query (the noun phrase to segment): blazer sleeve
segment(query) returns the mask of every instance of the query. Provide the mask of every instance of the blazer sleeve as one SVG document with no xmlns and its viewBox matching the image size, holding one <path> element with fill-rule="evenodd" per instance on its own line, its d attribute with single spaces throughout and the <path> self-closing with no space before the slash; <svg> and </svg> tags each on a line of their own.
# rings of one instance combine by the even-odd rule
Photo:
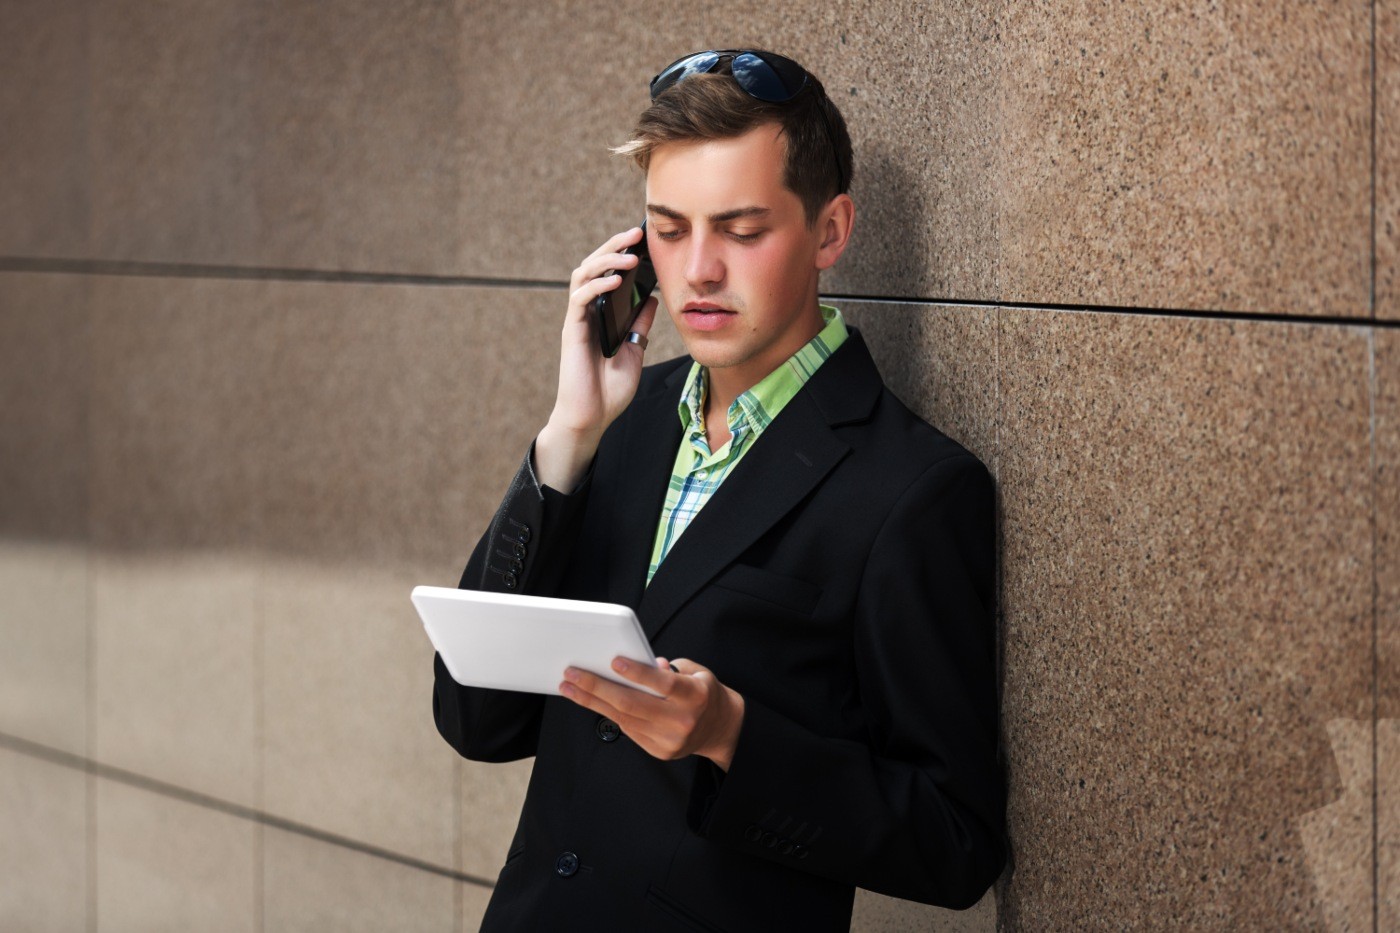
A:
<svg viewBox="0 0 1400 933">
<path fill-rule="evenodd" d="M 880 530 L 863 570 L 854 623 L 854 660 L 866 727 L 864 741 L 818 735 L 746 695 L 746 714 L 729 773 L 699 761 L 688 816 L 692 830 L 711 840 L 806 871 L 896 897 L 959 909 L 974 905 L 1000 873 L 1004 860 L 1004 783 L 997 755 L 996 663 L 993 612 L 995 564 L 994 487 L 984 465 L 970 454 L 958 454 L 934 464 L 907 490 Z"/>
<path fill-rule="evenodd" d="M 534 472 L 534 448 L 532 444 L 489 526 L 472 553 L 457 588 L 548 596 L 558 592 L 580 525 L 592 478 L 591 467 L 577 489 L 566 495 L 539 483 Z M 536 754 L 544 696 L 537 694 L 469 687 L 457 684 L 435 652 L 433 710 L 438 732 L 465 758 L 486 761 L 511 761 Z"/>
</svg>

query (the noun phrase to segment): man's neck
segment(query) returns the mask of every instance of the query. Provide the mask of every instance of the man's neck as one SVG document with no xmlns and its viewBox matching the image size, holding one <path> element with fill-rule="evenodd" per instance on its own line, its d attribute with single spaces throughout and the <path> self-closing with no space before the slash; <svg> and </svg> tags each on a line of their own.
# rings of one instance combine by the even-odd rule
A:
<svg viewBox="0 0 1400 933">
<path fill-rule="evenodd" d="M 703 412 L 706 437 L 711 452 L 717 450 L 732 436 L 728 424 L 728 412 L 735 400 L 742 394 L 755 386 L 810 342 L 826 325 L 819 308 L 815 323 L 808 333 L 794 346 L 783 348 L 781 357 L 749 362 L 745 365 L 707 369 L 707 387 Z"/>
</svg>

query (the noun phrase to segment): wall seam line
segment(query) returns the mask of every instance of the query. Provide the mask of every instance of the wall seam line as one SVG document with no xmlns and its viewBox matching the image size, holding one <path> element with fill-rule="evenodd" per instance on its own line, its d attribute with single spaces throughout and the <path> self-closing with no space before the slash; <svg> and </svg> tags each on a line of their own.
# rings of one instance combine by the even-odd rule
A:
<svg viewBox="0 0 1400 933">
<path fill-rule="evenodd" d="M 1379 665 L 1379 587 L 1378 516 L 1377 501 L 1379 493 L 1376 417 L 1379 387 L 1375 359 L 1377 333 L 1373 326 L 1369 337 L 1371 494 L 1372 634 L 1372 718 L 1371 726 L 1372 754 L 1372 922 L 1373 933 L 1379 933 L 1380 878 L 1379 873 L 1379 769 L 1378 736 L 1380 670 Z M 1371 24 L 1370 74 L 1371 94 L 1370 147 L 1370 241 L 1369 295 L 1370 314 L 1373 324 L 1378 322 L 1377 289 L 1378 266 L 1377 255 L 1377 214 L 1378 174 L 1377 163 L 1379 59 L 1377 53 L 1377 0 L 1370 0 Z"/>
<path fill-rule="evenodd" d="M 0 747 L 60 766 L 82 771 L 93 777 L 111 780 L 138 789 L 276 829 L 292 833 L 437 875 L 487 888 L 494 888 L 494 882 L 463 872 L 271 814 L 260 810 L 109 765 L 66 751 L 0 732 Z"/>
<path fill-rule="evenodd" d="M 569 283 L 551 280 L 335 271 L 303 269 L 92 260 L 52 260 L 0 255 L 0 272 L 180 278 L 246 281 L 318 282 L 324 284 L 384 285 L 565 291 Z M 1400 321 L 1379 320 L 1374 312 L 1358 317 L 1253 312 L 1206 309 L 1097 305 L 1088 303 L 1016 302 L 924 296 L 866 295 L 834 292 L 821 294 L 824 300 L 869 303 L 922 304 L 952 307 L 993 308 L 1229 320 L 1247 322 L 1307 323 L 1317 325 L 1353 326 L 1370 324 L 1385 328 L 1400 329 Z"/>
</svg>

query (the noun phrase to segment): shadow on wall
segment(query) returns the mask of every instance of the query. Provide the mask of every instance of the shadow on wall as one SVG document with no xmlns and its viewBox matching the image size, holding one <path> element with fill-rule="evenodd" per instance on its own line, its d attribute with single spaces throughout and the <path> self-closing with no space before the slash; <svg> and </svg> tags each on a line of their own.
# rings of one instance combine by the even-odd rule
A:
<svg viewBox="0 0 1400 933">
<path fill-rule="evenodd" d="M 849 255 L 843 258 L 843 280 L 879 282 L 880 294 L 913 297 L 914 283 L 932 279 L 928 266 L 934 254 L 930 218 L 936 206 L 925 202 L 928 196 L 907 157 L 880 145 L 872 145 L 857 166 L 853 194 L 857 203 L 856 224 Z M 919 362 L 911 353 L 903 352 L 882 358 L 894 365 L 888 372 L 883 364 L 880 371 L 891 386 L 908 383 Z M 870 205 L 879 205 L 879 217 L 872 216 Z"/>
</svg>

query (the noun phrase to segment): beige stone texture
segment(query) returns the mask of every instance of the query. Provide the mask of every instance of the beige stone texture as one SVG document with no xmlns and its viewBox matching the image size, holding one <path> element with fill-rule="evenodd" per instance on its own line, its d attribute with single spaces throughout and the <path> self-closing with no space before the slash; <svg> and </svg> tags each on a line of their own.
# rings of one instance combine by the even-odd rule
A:
<svg viewBox="0 0 1400 933">
<path fill-rule="evenodd" d="M 139 553 L 114 550 L 95 553 L 90 567 L 93 691 L 92 756 L 100 762 L 236 803 L 254 807 L 258 802 L 259 645 L 262 613 L 261 564 L 244 554 L 201 550 Z"/>
<path fill-rule="evenodd" d="M 916 413 L 970 450 L 995 474 L 996 468 L 997 366 L 997 324 L 995 308 L 837 301 L 842 313 L 864 338 L 889 389 Z"/>
<path fill-rule="evenodd" d="M 1015 864 L 998 895 L 999 923 L 1013 929 L 1151 925 L 1164 916 L 1193 929 L 1279 929 L 1320 925 L 1371 901 L 1369 873 L 1357 870 L 1353 800 L 1365 790 L 1366 731 L 1332 725 L 1368 721 L 1372 710 L 1372 514 L 1368 358 L 1371 333 L 1366 328 L 1015 310 L 1001 311 L 1000 485 L 1004 511 L 1003 725 L 1011 792 L 1008 814 Z"/>
<path fill-rule="evenodd" d="M 1376 608 L 1378 684 L 1376 769 L 1377 781 L 1377 890 L 1379 929 L 1400 929 L 1400 777 L 1400 669 L 1400 331 L 1377 327 L 1374 338 L 1376 502 Z"/>
<path fill-rule="evenodd" d="M 462 905 L 461 916 L 461 922 L 458 928 L 462 933 L 476 933 L 480 930 L 482 921 L 492 893 L 491 889 L 478 885 L 463 883 L 459 889 Z"/>
<path fill-rule="evenodd" d="M 277 284 L 267 298 L 276 315 L 270 329 L 269 377 L 259 404 L 268 442 L 260 453 L 264 479 L 259 496 L 267 511 L 260 537 L 267 550 L 311 556 L 321 560 L 351 560 L 431 567 L 442 584 L 453 584 L 527 448 L 553 406 L 563 291 L 322 284 Z"/>
<path fill-rule="evenodd" d="M 88 554 L 85 545 L 0 539 L 0 732 L 78 755 L 87 755 L 88 676 Z"/>
<path fill-rule="evenodd" d="M 107 549 L 141 549 L 252 546 L 262 523 L 266 456 L 276 441 L 266 415 L 269 363 L 274 347 L 276 310 L 267 300 L 268 283 L 191 278 L 93 277 L 93 386 L 90 479 L 93 541 Z"/>
<path fill-rule="evenodd" d="M 1375 142 L 1375 310 L 1377 318 L 1393 321 L 1400 320 L 1400 0 L 1375 0 Z"/>
<path fill-rule="evenodd" d="M 0 136 L 0 256 L 58 257 L 87 255 L 89 247 L 90 185 L 86 142 L 89 119 L 87 95 L 89 68 L 87 34 L 90 0 L 8 0 L 4 7 L 0 41 L 0 125 L 6 128 Z"/>
<path fill-rule="evenodd" d="M 81 542 L 87 540 L 91 367 L 90 286 L 85 279 L 68 276 L 27 273 L 0 273 L 0 346 L 4 354 L 0 369 L 0 508 L 0 538 Z"/>
<path fill-rule="evenodd" d="M 266 933 L 324 930 L 342 933 L 386 933 L 390 931 L 437 933 L 452 929 L 456 923 L 459 881 L 351 849 L 267 827 L 263 831 L 262 930 Z"/>
<path fill-rule="evenodd" d="M 990 891 L 974 906 L 964 911 L 954 911 L 891 898 L 857 889 L 850 931 L 854 933 L 901 933 L 905 931 L 923 931 L 927 933 L 994 933 L 998 927 L 994 894 Z"/>
<path fill-rule="evenodd" d="M 492 764 L 462 760 L 462 788 L 460 800 L 462 853 L 459 870 L 494 884 L 504 862 L 517 825 L 533 765 L 533 758 L 522 761 L 502 764 Z"/>
<path fill-rule="evenodd" d="M 265 714 L 264 801 L 267 812 L 448 868 L 453 867 L 457 828 L 454 818 L 458 755 L 438 736 L 432 720 L 432 648 L 409 600 L 409 591 L 422 577 L 390 570 L 343 564 L 319 567 L 305 560 L 284 560 L 268 566 L 261 600 L 265 617 L 262 665 Z"/>
<path fill-rule="evenodd" d="M 671 60 L 696 49 L 757 46 L 782 51 L 812 65 L 852 126 L 857 163 L 853 191 L 862 204 L 857 236 L 839 271 L 824 284 L 829 290 L 854 294 L 990 297 L 995 259 L 994 189 L 988 174 L 996 155 L 993 14 L 982 4 L 963 2 L 936 10 L 912 2 L 829 4 L 800 17 L 784 6 L 725 2 L 670 8 L 630 0 L 609 9 L 609 16 L 580 21 L 576 5 L 557 1 L 534 5 L 527 21 L 507 7 L 487 5 L 474 10 L 469 21 L 477 51 L 465 64 L 467 146 L 465 154 L 471 221 L 459 268 L 468 273 L 515 268 L 518 275 L 559 280 L 605 237 L 638 221 L 643 189 L 640 173 L 605 149 L 626 139 L 637 114 L 647 105 L 647 81 Z M 585 62 L 587 67 L 539 67 L 541 62 Z"/>
<path fill-rule="evenodd" d="M 268 301 L 276 310 L 268 377 L 259 411 L 271 439 L 261 454 L 265 479 L 259 497 L 268 512 L 261 538 L 267 550 L 308 555 L 320 560 L 362 560 L 422 567 L 443 585 L 453 585 L 533 437 L 546 421 L 554 401 L 565 293 L 551 289 L 411 288 L 372 285 L 282 284 L 270 288 Z M 670 323 L 660 323 L 647 359 L 661 360 L 680 351 Z"/>
<path fill-rule="evenodd" d="M 480 223 L 475 196 L 488 182 L 464 173 L 463 148 L 484 139 L 503 141 L 511 136 L 505 125 L 475 124 L 463 110 L 463 100 L 477 90 L 462 82 L 462 61 L 480 53 L 471 4 L 410 0 L 390 6 L 371 0 L 337 4 L 332 15 L 317 4 L 258 4 L 257 70 L 247 105 L 258 134 L 253 192 L 261 233 L 249 257 L 258 264 L 395 273 L 449 273 L 468 226 Z M 517 7 L 512 18 L 517 25 L 531 18 Z M 549 277 L 559 282 L 568 276 L 555 269 Z M 507 268 L 485 274 L 516 275 Z"/>
<path fill-rule="evenodd" d="M 1376 762 L 1377 788 L 1376 812 L 1377 858 L 1377 930 L 1400 930 L 1400 777 L 1400 719 L 1389 717 L 1378 720 L 1376 738 L 1377 751 Z"/>
<path fill-rule="evenodd" d="M 1368 306 L 1370 223 L 1371 2 L 1355 0 L 1323 5 L 1232 3 L 1111 4 L 1097 0 L 1065 3 L 1007 3 L 999 21 L 1001 66 L 998 231 L 1001 248 L 999 297 L 1006 301 L 1364 317 Z"/>
<path fill-rule="evenodd" d="M 88 891 L 87 828 L 87 779 L 84 772 L 0 747 L 0 926 L 14 931 L 71 931 L 87 929 Z"/>
<path fill-rule="evenodd" d="M 1315 886 L 1321 918 L 1327 930 L 1361 931 L 1372 928 L 1375 854 L 1373 829 L 1376 813 L 1373 748 L 1372 721 L 1338 718 L 1325 724 L 1342 786 L 1337 800 L 1302 815 L 1296 822 L 1308 869 Z"/>
<path fill-rule="evenodd" d="M 258 824 L 215 810 L 105 779 L 96 779 L 96 929 L 103 931 L 143 933 L 203 931 L 210 933 L 253 933 L 258 930 L 257 868 L 256 852 Z"/>
<path fill-rule="evenodd" d="M 87 177 L 92 199 L 91 242 L 94 256 L 107 259 L 248 264 L 262 232 L 252 193 L 255 173 L 260 169 L 262 130 L 252 122 L 252 77 L 262 68 L 256 4 L 198 0 L 176 4 L 154 4 L 133 0 L 93 3 L 87 43 L 89 118 Z"/>
</svg>

